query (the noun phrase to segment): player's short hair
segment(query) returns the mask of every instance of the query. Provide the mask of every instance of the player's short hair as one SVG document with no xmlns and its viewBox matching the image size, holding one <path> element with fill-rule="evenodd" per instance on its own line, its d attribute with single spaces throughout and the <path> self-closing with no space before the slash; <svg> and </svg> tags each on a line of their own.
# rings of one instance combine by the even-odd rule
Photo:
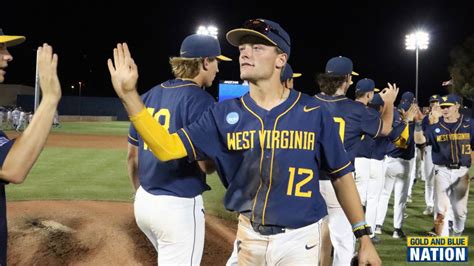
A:
<svg viewBox="0 0 474 266">
<path fill-rule="evenodd" d="M 317 82 L 320 88 L 321 92 L 325 93 L 327 95 L 334 95 L 338 89 L 338 88 L 342 86 L 343 83 L 347 81 L 348 77 L 347 75 L 345 76 L 336 76 L 330 75 L 323 73 L 321 73 L 317 75 Z"/>
<path fill-rule="evenodd" d="M 196 77 L 199 74 L 201 66 L 203 65 L 204 58 L 191 58 L 175 57 L 171 57 L 169 61 L 173 75 L 177 78 L 187 78 L 191 79 Z M 214 57 L 208 57 L 208 61 L 212 62 L 217 59 Z"/>
<path fill-rule="evenodd" d="M 355 99 L 358 99 L 363 97 L 370 92 L 364 91 L 357 91 L 356 89 L 355 94 Z"/>
</svg>

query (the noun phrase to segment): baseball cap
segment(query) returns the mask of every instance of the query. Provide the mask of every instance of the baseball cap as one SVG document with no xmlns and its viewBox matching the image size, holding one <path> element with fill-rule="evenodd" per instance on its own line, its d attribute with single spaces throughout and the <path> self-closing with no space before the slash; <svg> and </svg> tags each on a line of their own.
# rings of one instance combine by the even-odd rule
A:
<svg viewBox="0 0 474 266">
<path fill-rule="evenodd" d="M 4 34 L 2 29 L 0 29 L 0 43 L 5 43 L 7 47 L 11 47 L 22 43 L 24 42 L 26 38 L 23 36 L 18 36 L 6 35 Z"/>
<path fill-rule="evenodd" d="M 374 91 L 375 88 L 375 84 L 373 80 L 368 78 L 364 78 L 364 79 L 359 80 L 356 85 L 356 92 L 369 92 Z"/>
<path fill-rule="evenodd" d="M 400 102 L 404 102 L 406 101 L 410 103 L 413 102 L 413 101 L 415 97 L 413 93 L 409 91 L 407 91 L 402 94 Z"/>
<path fill-rule="evenodd" d="M 440 96 L 438 95 L 432 95 L 431 97 L 430 95 L 429 101 L 430 103 L 435 102 L 439 102 L 440 100 Z"/>
<path fill-rule="evenodd" d="M 376 93 L 378 94 L 374 94 L 374 96 L 370 103 L 371 105 L 375 106 L 379 106 L 384 105 L 384 102 L 380 95 L 380 94 Z"/>
<path fill-rule="evenodd" d="M 281 76 L 281 80 L 282 82 L 290 79 L 291 78 L 296 78 L 302 76 L 302 74 L 300 73 L 294 73 L 290 64 L 287 63 Z"/>
<path fill-rule="evenodd" d="M 291 46 L 291 42 L 289 34 L 277 23 L 273 21 L 265 19 L 257 18 L 259 19 L 251 19 L 246 21 L 241 28 L 234 29 L 229 31 L 226 35 L 228 42 L 232 45 L 237 47 L 241 44 L 240 42 L 243 36 L 255 36 L 263 39 L 269 42 L 279 48 L 290 57 Z"/>
<path fill-rule="evenodd" d="M 334 57 L 329 60 L 326 65 L 325 73 L 330 75 L 339 76 L 344 76 L 349 74 L 353 75 L 358 76 L 359 74 L 353 71 L 353 64 L 352 60 L 346 57 L 340 56 L 336 57 Z"/>
<path fill-rule="evenodd" d="M 221 52 L 219 41 L 215 38 L 209 35 L 198 34 L 194 34 L 186 37 L 183 41 L 181 45 L 180 52 L 180 57 L 189 58 L 194 58 L 215 57 L 220 60 L 225 61 L 231 61 L 231 59 L 227 57 L 222 55 Z"/>
<path fill-rule="evenodd" d="M 459 99 L 457 95 L 452 94 L 448 94 L 448 95 L 441 97 L 440 107 L 441 106 L 452 106 L 457 104 Z"/>
<path fill-rule="evenodd" d="M 408 111 L 408 110 L 410 107 L 412 103 L 408 101 L 403 101 L 405 102 L 401 102 L 398 106 L 398 109 L 404 110 L 405 112 Z"/>
</svg>

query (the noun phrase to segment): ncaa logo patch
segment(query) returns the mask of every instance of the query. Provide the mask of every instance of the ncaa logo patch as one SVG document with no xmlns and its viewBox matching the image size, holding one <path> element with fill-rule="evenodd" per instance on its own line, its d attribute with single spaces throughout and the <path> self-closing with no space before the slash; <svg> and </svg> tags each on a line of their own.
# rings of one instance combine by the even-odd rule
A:
<svg viewBox="0 0 474 266">
<path fill-rule="evenodd" d="M 239 116 L 237 112 L 232 112 L 227 114 L 226 119 L 227 123 L 232 125 L 237 123 L 239 120 Z"/>
<path fill-rule="evenodd" d="M 440 129 L 438 128 L 436 128 L 435 131 L 435 133 L 440 133 Z"/>
</svg>

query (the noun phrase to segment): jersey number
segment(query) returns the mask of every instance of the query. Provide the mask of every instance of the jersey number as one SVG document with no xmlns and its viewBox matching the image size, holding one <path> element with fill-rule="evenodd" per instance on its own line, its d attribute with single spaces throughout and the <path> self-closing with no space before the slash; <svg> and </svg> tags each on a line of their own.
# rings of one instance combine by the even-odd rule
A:
<svg viewBox="0 0 474 266">
<path fill-rule="evenodd" d="M 307 176 L 302 180 L 297 183 L 295 187 L 294 196 L 310 198 L 312 195 L 312 191 L 301 191 L 302 186 L 303 186 L 309 182 L 313 177 L 313 173 L 312 169 L 300 168 L 298 168 L 298 176 L 305 175 Z M 293 188 L 296 171 L 296 168 L 290 167 L 289 169 L 290 175 L 288 184 L 287 195 L 292 197 L 293 193 Z"/>
<path fill-rule="evenodd" d="M 147 108 L 147 111 L 153 116 L 155 120 L 159 123 L 167 130 L 169 129 L 170 121 L 170 113 L 169 109 L 163 108 L 165 109 L 160 109 L 159 111 L 154 114 L 155 110 L 155 108 Z M 145 142 L 144 145 L 144 150 L 148 150 L 148 146 Z"/>
<path fill-rule="evenodd" d="M 339 117 L 335 117 L 333 118 L 335 122 L 339 124 L 339 133 L 342 143 L 344 143 L 345 127 L 345 120 L 343 118 Z"/>
<path fill-rule="evenodd" d="M 471 154 L 471 145 L 469 144 L 462 144 L 462 154 L 469 155 L 467 154 Z"/>
</svg>

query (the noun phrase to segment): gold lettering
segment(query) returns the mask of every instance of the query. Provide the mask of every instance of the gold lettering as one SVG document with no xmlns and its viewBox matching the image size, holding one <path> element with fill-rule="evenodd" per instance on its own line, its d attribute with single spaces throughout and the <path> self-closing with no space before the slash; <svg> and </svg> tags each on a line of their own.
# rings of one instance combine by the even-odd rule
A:
<svg viewBox="0 0 474 266">
<path fill-rule="evenodd" d="M 272 132 L 272 149 L 279 149 L 280 147 L 279 143 L 280 139 L 280 131 L 276 130 L 275 130 L 273 131 Z"/>
<path fill-rule="evenodd" d="M 235 134 L 236 133 L 227 133 L 227 140 L 228 146 L 228 150 L 234 150 L 236 149 Z"/>
<path fill-rule="evenodd" d="M 295 142 L 294 149 L 302 149 L 302 142 L 303 132 L 301 131 L 296 131 L 295 134 Z"/>
<path fill-rule="evenodd" d="M 290 132 L 290 143 L 289 141 L 290 145 L 289 148 L 292 149 L 293 149 L 294 137 L 294 132 L 292 129 Z"/>
<path fill-rule="evenodd" d="M 284 149 L 288 149 L 288 136 L 289 132 L 286 130 L 282 130 L 280 136 L 281 134 L 281 148 Z"/>
<path fill-rule="evenodd" d="M 308 139 L 308 149 L 310 150 L 314 150 L 315 134 L 314 132 L 309 132 Z"/>
</svg>

